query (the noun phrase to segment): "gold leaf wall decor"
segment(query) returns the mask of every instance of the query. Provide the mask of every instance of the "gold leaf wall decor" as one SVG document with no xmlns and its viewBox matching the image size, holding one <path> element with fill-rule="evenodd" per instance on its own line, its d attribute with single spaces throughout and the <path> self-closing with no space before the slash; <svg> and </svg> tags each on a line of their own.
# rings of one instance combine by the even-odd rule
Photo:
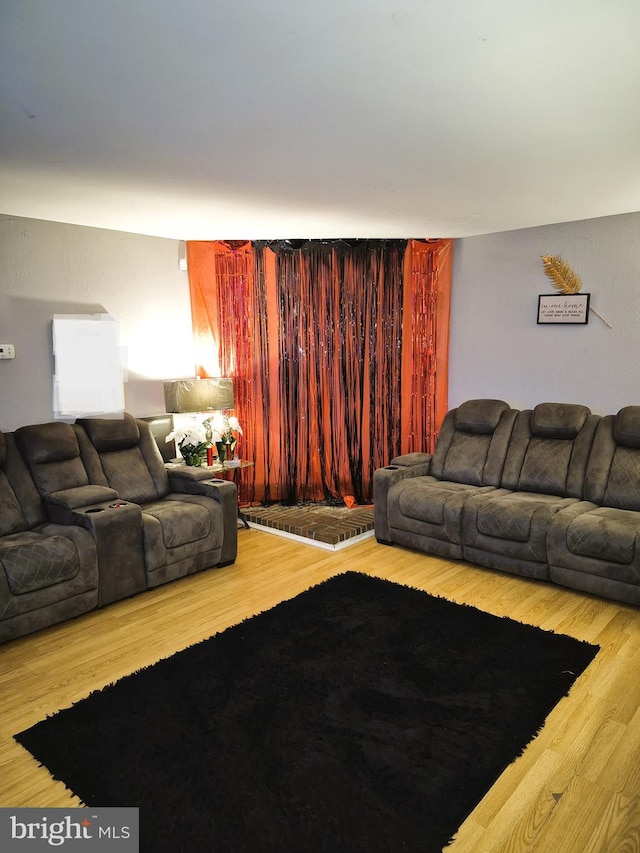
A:
<svg viewBox="0 0 640 853">
<path fill-rule="evenodd" d="M 564 293 L 570 294 L 579 292 L 582 286 L 582 282 L 580 278 L 571 268 L 567 263 L 557 256 L 551 255 L 542 256 L 545 273 L 552 283 L 554 287 Z"/>
<path fill-rule="evenodd" d="M 569 265 L 558 256 L 550 255 L 543 255 L 542 258 L 545 273 L 552 283 L 555 288 L 566 294 L 574 294 L 579 292 L 582 286 L 581 278 L 573 271 Z M 590 305 L 589 310 L 593 313 L 610 329 L 613 327 Z"/>
</svg>

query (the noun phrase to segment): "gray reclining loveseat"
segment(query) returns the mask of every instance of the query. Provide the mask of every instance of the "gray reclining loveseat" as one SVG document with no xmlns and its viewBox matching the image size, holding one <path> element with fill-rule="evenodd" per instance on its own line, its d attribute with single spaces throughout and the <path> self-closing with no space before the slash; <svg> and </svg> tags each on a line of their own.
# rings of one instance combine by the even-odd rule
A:
<svg viewBox="0 0 640 853">
<path fill-rule="evenodd" d="M 375 533 L 379 543 L 399 544 L 446 557 L 462 558 L 480 565 L 548 581 L 633 604 L 640 604 L 640 540 L 640 406 L 625 407 L 614 416 L 599 417 L 578 404 L 541 403 L 532 410 L 515 411 L 500 400 L 471 400 L 446 413 L 433 456 L 419 452 L 398 457 L 374 474 Z"/>
<path fill-rule="evenodd" d="M 215 479 L 206 468 L 177 467 L 167 471 L 148 424 L 125 413 L 122 419 L 89 419 L 73 424 L 59 422 L 27 426 L 6 434 L 0 433 L 0 641 L 28 633 L 205 568 L 233 564 L 237 553 L 237 491 L 234 482 Z"/>
</svg>

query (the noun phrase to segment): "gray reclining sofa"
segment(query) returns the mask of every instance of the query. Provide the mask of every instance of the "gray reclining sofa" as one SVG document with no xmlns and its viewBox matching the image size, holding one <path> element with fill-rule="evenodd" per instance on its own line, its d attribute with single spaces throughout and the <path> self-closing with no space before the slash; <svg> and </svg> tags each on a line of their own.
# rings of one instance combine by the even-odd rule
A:
<svg viewBox="0 0 640 853">
<path fill-rule="evenodd" d="M 543 402 L 531 410 L 517 411 L 501 400 L 471 400 L 446 413 L 433 454 L 413 453 L 398 457 L 374 473 L 375 534 L 380 544 L 398 544 L 445 557 L 460 559 L 527 577 L 555 582 L 567 587 L 636 605 L 640 604 L 640 406 L 627 406 L 614 415 L 596 416 L 584 405 Z"/>
</svg>

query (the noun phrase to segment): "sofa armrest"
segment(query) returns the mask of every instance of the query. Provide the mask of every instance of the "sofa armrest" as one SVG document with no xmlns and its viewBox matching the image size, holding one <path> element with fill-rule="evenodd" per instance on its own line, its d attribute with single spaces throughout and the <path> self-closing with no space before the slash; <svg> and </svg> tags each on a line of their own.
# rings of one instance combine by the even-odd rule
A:
<svg viewBox="0 0 640 853">
<path fill-rule="evenodd" d="M 91 488 L 106 496 L 101 501 L 84 505 L 68 506 L 64 504 L 75 504 L 77 496 L 61 493 L 56 501 L 47 501 L 47 510 L 51 521 L 57 524 L 80 527 L 89 532 L 96 545 L 99 581 L 99 607 L 145 590 L 147 585 L 144 561 L 142 512 L 140 505 L 119 500 L 117 492 L 109 488 L 88 486 L 64 491 L 68 492 L 84 492 L 86 499 L 92 496 Z"/>
<path fill-rule="evenodd" d="M 416 465 L 428 466 L 426 473 L 428 472 L 432 458 L 432 454 L 420 452 L 413 452 L 407 454 L 401 455 L 392 459 L 389 465 L 393 466 L 412 467 Z"/>
<path fill-rule="evenodd" d="M 176 493 L 192 494 L 209 496 L 221 501 L 221 495 L 228 493 L 233 495 L 233 500 L 237 503 L 237 486 L 233 481 L 215 477 L 210 470 L 203 468 L 189 468 L 185 466 L 185 470 L 175 471 L 169 470 L 169 479 L 171 490 Z"/>
<path fill-rule="evenodd" d="M 214 477 L 211 470 L 204 467 L 167 463 L 165 467 L 167 471 L 172 489 L 178 492 L 178 488 L 173 488 L 178 484 L 186 482 L 191 482 L 208 481 L 214 479 Z"/>
<path fill-rule="evenodd" d="M 117 491 L 108 487 L 93 485 L 87 485 L 58 491 L 48 494 L 45 498 L 46 507 L 53 506 L 71 510 L 84 506 L 88 506 L 105 502 L 117 500 L 119 497 Z"/>
<path fill-rule="evenodd" d="M 374 526 L 376 538 L 380 543 L 391 544 L 390 532 L 388 522 L 387 503 L 388 491 L 395 483 L 407 478 L 425 476 L 429 474 L 432 458 L 430 454 L 414 453 L 395 458 L 390 465 L 377 469 L 374 473 L 373 483 L 374 499 Z"/>
<path fill-rule="evenodd" d="M 238 501 L 236 484 L 232 481 L 212 477 L 212 472 L 202 468 L 185 469 L 195 472 L 195 476 L 186 476 L 180 471 L 176 477 L 173 471 L 169 470 L 171 489 L 178 494 L 189 494 L 205 496 L 214 499 L 220 503 L 223 514 L 224 536 L 221 557 L 219 565 L 229 565 L 235 561 L 237 554 Z"/>
</svg>

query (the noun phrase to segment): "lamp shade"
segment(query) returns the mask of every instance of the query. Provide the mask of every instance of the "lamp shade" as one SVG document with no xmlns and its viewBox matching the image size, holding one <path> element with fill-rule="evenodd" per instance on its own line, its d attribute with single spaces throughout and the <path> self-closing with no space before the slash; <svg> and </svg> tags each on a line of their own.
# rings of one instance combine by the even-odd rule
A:
<svg viewBox="0 0 640 853">
<path fill-rule="evenodd" d="M 208 412 L 232 409 L 234 404 L 233 381 L 229 378 L 204 378 L 200 379 L 185 379 L 168 381 L 164 381 L 164 394 L 166 411 L 172 413 Z"/>
</svg>

